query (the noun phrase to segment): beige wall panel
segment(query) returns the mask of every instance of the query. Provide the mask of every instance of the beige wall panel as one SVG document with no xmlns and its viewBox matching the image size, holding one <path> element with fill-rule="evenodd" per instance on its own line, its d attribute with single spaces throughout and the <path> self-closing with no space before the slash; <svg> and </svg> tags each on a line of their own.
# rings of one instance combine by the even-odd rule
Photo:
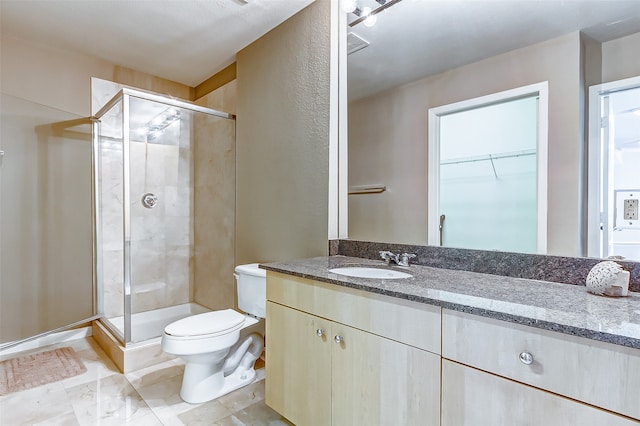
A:
<svg viewBox="0 0 640 426">
<path fill-rule="evenodd" d="M 237 80 L 234 80 L 198 99 L 193 103 L 227 113 L 236 114 L 237 108 Z"/>
<path fill-rule="evenodd" d="M 383 184 L 388 187 L 385 193 L 373 195 L 353 195 L 349 197 L 349 238 L 415 244 L 427 244 L 427 173 L 428 109 L 439 106 L 549 80 L 549 126 L 548 197 L 548 253 L 553 254 L 578 255 L 579 243 L 580 143 L 580 37 L 577 32 L 548 41 L 510 52 L 426 78 L 349 104 L 349 185 Z"/>
<path fill-rule="evenodd" d="M 602 82 L 605 83 L 633 77 L 640 76 L 640 53 L 640 32 L 632 35 L 607 42 L 602 44 Z"/>
<path fill-rule="evenodd" d="M 297 257 L 324 256 L 327 252 L 328 222 L 329 115 L 330 1 L 317 1 L 237 54 L 237 197 L 236 260 L 238 264 L 262 261 L 274 261 Z"/>
<path fill-rule="evenodd" d="M 97 76 L 104 78 L 110 76 L 113 65 L 103 60 L 47 47 L 22 40 L 6 37 L 2 37 L 1 42 L 2 92 L 37 103 L 53 107 L 79 115 L 86 116 L 90 115 L 90 104 L 91 76 Z"/>
<path fill-rule="evenodd" d="M 191 96 L 192 88 L 184 85 L 116 65 L 101 59 L 62 50 L 50 48 L 27 41 L 10 37 L 4 37 L 0 40 L 1 46 L 1 92 L 80 115 L 90 116 L 91 88 L 91 77 L 96 77 L 143 89 L 187 99 Z"/>
</svg>

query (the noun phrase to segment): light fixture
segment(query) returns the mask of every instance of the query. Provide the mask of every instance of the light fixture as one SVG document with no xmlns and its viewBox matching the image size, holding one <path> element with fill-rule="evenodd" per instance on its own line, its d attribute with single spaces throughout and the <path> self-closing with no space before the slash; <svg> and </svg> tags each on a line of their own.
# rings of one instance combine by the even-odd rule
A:
<svg viewBox="0 0 640 426">
<path fill-rule="evenodd" d="M 362 16 L 365 17 L 363 24 L 368 27 L 372 27 L 377 21 L 377 17 L 376 15 L 371 13 L 371 8 L 367 7 L 364 7 L 362 11 Z"/>
<path fill-rule="evenodd" d="M 344 9 L 347 4 L 349 8 L 354 7 L 350 12 L 359 18 L 350 21 L 348 26 L 353 27 L 361 23 L 368 27 L 371 27 L 375 25 L 377 21 L 377 15 L 394 5 L 399 3 L 403 0 L 374 0 L 379 5 L 372 10 L 370 7 L 364 7 L 360 8 L 357 4 L 357 0 L 341 0 Z"/>
<path fill-rule="evenodd" d="M 349 13 L 354 12 L 355 9 L 356 11 L 357 4 L 356 0 L 342 0 L 342 8 L 344 12 Z"/>
<path fill-rule="evenodd" d="M 154 139 L 158 137 L 165 129 L 175 122 L 180 119 L 180 110 L 176 108 L 170 107 L 160 113 L 151 120 L 146 124 L 146 128 L 147 134 L 149 139 Z"/>
</svg>

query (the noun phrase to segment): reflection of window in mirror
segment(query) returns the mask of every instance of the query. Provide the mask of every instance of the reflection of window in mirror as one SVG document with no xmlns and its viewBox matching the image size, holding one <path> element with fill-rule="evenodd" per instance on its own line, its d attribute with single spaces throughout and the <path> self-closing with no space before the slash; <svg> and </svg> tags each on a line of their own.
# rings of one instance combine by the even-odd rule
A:
<svg viewBox="0 0 640 426">
<path fill-rule="evenodd" d="M 547 143 L 546 82 L 530 86 L 430 109 L 429 164 L 428 190 L 429 194 L 429 212 L 428 239 L 430 244 L 454 247 L 534 253 L 546 253 L 546 149 Z"/>
<path fill-rule="evenodd" d="M 640 162 L 640 77 L 593 86 L 590 91 L 590 121 L 589 182 L 589 219 L 588 232 L 589 256 L 600 257 L 619 256 L 640 262 L 640 174 L 637 169 Z"/>
</svg>

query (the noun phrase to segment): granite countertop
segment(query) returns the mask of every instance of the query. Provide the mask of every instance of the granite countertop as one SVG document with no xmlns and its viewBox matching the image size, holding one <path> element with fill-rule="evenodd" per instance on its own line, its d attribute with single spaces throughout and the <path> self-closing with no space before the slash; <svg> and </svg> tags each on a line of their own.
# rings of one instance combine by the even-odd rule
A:
<svg viewBox="0 0 640 426">
<path fill-rule="evenodd" d="M 376 279 L 348 277 L 329 272 L 330 269 L 342 266 L 368 266 L 387 267 L 382 261 L 342 256 L 332 256 L 296 260 L 285 262 L 261 264 L 263 269 L 390 296 L 440 306 L 445 308 L 611 343 L 640 349 L 640 293 L 630 293 L 629 297 L 611 298 L 589 294 L 584 286 L 557 283 L 414 265 L 407 267 L 395 266 L 391 268 L 410 273 L 414 277 L 401 279 Z"/>
</svg>

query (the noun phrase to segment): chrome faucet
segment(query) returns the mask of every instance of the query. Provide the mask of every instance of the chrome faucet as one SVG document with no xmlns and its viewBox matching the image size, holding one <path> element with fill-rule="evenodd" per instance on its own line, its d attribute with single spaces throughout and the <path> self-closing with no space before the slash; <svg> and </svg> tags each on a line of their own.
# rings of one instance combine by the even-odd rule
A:
<svg viewBox="0 0 640 426">
<path fill-rule="evenodd" d="M 406 253 L 402 253 L 399 257 L 397 264 L 401 266 L 409 266 L 410 260 L 417 257 L 416 254 Z"/>
<path fill-rule="evenodd" d="M 388 265 L 392 262 L 400 266 L 409 266 L 410 259 L 417 257 L 415 254 L 405 253 L 399 254 L 395 254 L 389 251 L 380 251 L 379 253 L 381 257 Z"/>
<path fill-rule="evenodd" d="M 397 264 L 399 259 L 398 260 L 398 255 L 395 254 L 389 251 L 380 251 L 379 253 L 381 257 L 386 263 L 388 266 L 392 261 Z"/>
</svg>

